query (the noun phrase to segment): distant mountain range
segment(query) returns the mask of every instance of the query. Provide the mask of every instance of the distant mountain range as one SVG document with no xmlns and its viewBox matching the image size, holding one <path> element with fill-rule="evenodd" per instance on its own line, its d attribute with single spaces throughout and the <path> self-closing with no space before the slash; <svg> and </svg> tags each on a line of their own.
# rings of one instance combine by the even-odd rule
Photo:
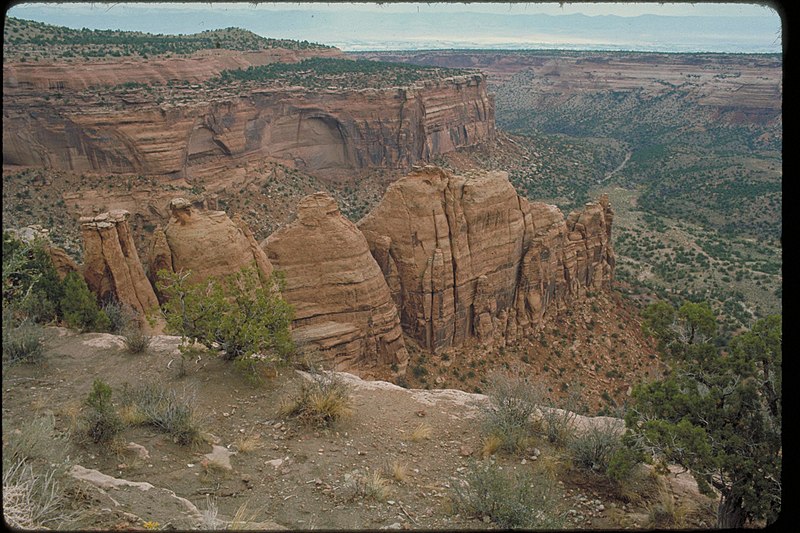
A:
<svg viewBox="0 0 800 533">
<path fill-rule="evenodd" d="M 776 17 L 731 17 L 642 15 L 636 17 L 571 15 L 459 13 L 386 13 L 345 11 L 275 10 L 259 7 L 252 10 L 219 8 L 164 8 L 119 4 L 106 10 L 99 8 L 81 10 L 57 4 L 16 6 L 9 15 L 75 28 L 135 30 L 153 33 L 183 34 L 233 26 L 247 29 L 266 37 L 305 40 L 336 46 L 346 51 L 458 48 L 511 49 L 540 48 L 551 49 L 626 50 L 680 52 L 780 53 L 782 49 L 780 20 Z"/>
</svg>

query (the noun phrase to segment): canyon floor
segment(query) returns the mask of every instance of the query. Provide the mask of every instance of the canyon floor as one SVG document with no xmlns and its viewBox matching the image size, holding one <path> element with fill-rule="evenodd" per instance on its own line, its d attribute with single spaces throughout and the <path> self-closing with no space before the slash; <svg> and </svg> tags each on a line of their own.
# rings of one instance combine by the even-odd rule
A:
<svg viewBox="0 0 800 533">
<path fill-rule="evenodd" d="M 36 468 L 62 457 L 63 464 L 95 480 L 95 484 L 64 477 L 70 520 L 57 525 L 71 529 L 128 529 L 157 525 L 166 529 L 209 528 L 216 509 L 216 527 L 247 522 L 247 528 L 332 529 L 489 529 L 497 526 L 480 518 L 456 514 L 452 502 L 452 489 L 464 480 L 474 462 L 492 460 L 506 469 L 548 473 L 556 483 L 558 510 L 567 516 L 564 526 L 569 529 L 643 528 L 652 526 L 651 517 L 667 486 L 673 492 L 675 507 L 688 528 L 713 527 L 714 503 L 700 495 L 686 473 L 660 481 L 643 470 L 622 493 L 599 477 L 572 467 L 565 451 L 542 440 L 536 443 L 541 455 L 496 456 L 482 460 L 481 408 L 487 397 L 460 391 L 405 389 L 383 382 L 361 380 L 346 373 L 340 376 L 351 388 L 352 414 L 328 429 L 316 429 L 279 416 L 279 406 L 294 395 L 304 376 L 286 367 L 259 384 L 250 381 L 230 363 L 208 354 L 187 363 L 186 376 L 178 377 L 178 337 L 157 336 L 145 354 L 130 354 L 120 337 L 108 334 L 78 334 L 63 328 L 46 328 L 46 359 L 39 365 L 13 365 L 3 369 L 3 452 L 40 417 L 54 417 L 51 457 L 37 458 Z M 113 387 L 115 404 L 125 383 L 133 387 L 151 382 L 172 389 L 192 405 L 206 440 L 201 445 L 181 446 L 164 433 L 146 426 L 128 426 L 113 445 L 97 445 L 80 436 L 81 412 L 94 380 L 100 378 Z M 373 473 L 380 473 L 385 481 L 384 497 L 372 497 L 355 482 Z M 75 465 L 118 479 L 112 481 Z M 392 464 L 405 475 L 392 476 Z"/>
</svg>

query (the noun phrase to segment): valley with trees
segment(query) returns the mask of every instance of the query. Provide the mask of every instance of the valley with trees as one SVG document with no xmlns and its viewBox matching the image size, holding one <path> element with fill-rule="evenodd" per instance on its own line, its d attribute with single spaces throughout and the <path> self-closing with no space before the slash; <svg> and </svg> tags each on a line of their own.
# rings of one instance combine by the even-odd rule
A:
<svg viewBox="0 0 800 533">
<path fill-rule="evenodd" d="M 23 528 L 84 529 L 700 529 L 766 527 L 782 516 L 782 55 L 553 50 L 429 50 L 346 53 L 325 44 L 267 38 L 236 27 L 182 35 L 65 28 L 7 16 L 4 34 L 3 302 L 3 504 L 6 524 Z M 76 68 L 99 69 L 91 84 Z"/>
</svg>

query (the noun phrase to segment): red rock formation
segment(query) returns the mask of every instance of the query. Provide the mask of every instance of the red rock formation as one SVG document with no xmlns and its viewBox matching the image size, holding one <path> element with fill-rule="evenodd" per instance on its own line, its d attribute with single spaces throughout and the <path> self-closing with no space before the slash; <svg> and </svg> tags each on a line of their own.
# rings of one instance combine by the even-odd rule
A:
<svg viewBox="0 0 800 533">
<path fill-rule="evenodd" d="M 84 277 L 89 288 L 102 299 L 112 296 L 119 302 L 129 306 L 142 317 L 159 305 L 152 287 L 146 276 L 134 244 L 127 222 L 129 212 L 122 210 L 115 210 L 92 217 L 82 217 L 80 221 L 84 247 Z"/>
<path fill-rule="evenodd" d="M 358 224 L 383 272 L 401 314 L 401 321 L 406 331 L 426 346 L 435 349 L 458 345 L 472 335 L 484 339 L 497 336 L 505 338 L 532 331 L 552 304 L 558 306 L 583 293 L 587 287 L 598 288 L 608 286 L 613 276 L 614 261 L 610 241 L 611 211 L 606 198 L 570 215 L 566 221 L 557 207 L 533 203 L 519 197 L 503 171 L 466 177 L 453 175 L 436 167 L 426 167 L 390 185 L 381 203 Z"/>
<path fill-rule="evenodd" d="M 150 273 L 163 269 L 174 272 L 191 272 L 189 283 L 196 283 L 212 277 L 220 277 L 234 273 L 242 268 L 256 266 L 266 279 L 272 272 L 272 266 L 250 231 L 239 219 L 232 220 L 222 211 L 200 210 L 183 198 L 175 198 L 170 203 L 171 219 L 164 230 L 157 228 L 154 234 L 150 257 Z"/>
<path fill-rule="evenodd" d="M 185 93 L 188 100 L 179 104 L 156 104 L 147 95 L 107 95 L 109 102 L 67 91 L 66 100 L 42 97 L 41 90 L 4 81 L 3 161 L 7 164 L 29 165 L 83 172 L 94 171 L 179 176 L 192 179 L 221 177 L 241 163 L 269 158 L 310 171 L 325 171 L 325 175 L 346 174 L 348 170 L 375 167 L 408 168 L 412 164 L 461 147 L 483 142 L 494 137 L 494 103 L 486 91 L 485 77 L 477 74 L 424 83 L 404 88 L 352 90 L 313 90 L 294 87 L 260 89 L 239 96 L 193 91 Z"/>
<path fill-rule="evenodd" d="M 337 370 L 362 372 L 372 367 L 395 365 L 399 374 L 404 372 L 408 356 L 403 340 L 398 313 L 380 269 L 370 253 L 366 240 L 357 227 L 340 213 L 335 199 L 326 193 L 317 193 L 306 197 L 299 203 L 297 219 L 272 235 L 261 244 L 273 265 L 285 273 L 286 285 L 282 293 L 285 299 L 294 306 L 293 337 L 300 343 L 318 347 L 334 361 Z"/>
</svg>

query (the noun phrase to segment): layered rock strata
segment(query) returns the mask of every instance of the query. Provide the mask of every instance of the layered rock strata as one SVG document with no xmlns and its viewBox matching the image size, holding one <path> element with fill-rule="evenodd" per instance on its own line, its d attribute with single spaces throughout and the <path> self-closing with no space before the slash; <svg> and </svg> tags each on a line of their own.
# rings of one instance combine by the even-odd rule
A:
<svg viewBox="0 0 800 533">
<path fill-rule="evenodd" d="M 606 197 L 565 218 L 557 207 L 531 202 L 517 195 L 505 172 L 494 172 L 466 177 L 453 175 L 439 168 L 427 166 L 390 185 L 383 199 L 358 225 L 383 273 L 399 311 L 404 329 L 427 348 L 440 349 L 461 344 L 469 337 L 510 339 L 534 331 L 548 310 L 562 307 L 588 289 L 608 286 L 613 278 L 614 257 L 610 236 L 613 215 Z"/>
<path fill-rule="evenodd" d="M 181 96 L 182 103 L 156 103 L 147 94 L 129 95 L 110 93 L 101 98 L 64 91 L 64 98 L 44 100 L 39 89 L 4 84 L 3 163 L 86 172 L 134 173 L 210 180 L 221 179 L 235 167 L 265 158 L 321 175 L 345 176 L 350 169 L 383 168 L 404 168 L 461 147 L 482 143 L 494 137 L 494 100 L 487 94 L 485 76 L 477 74 L 384 89 L 307 89 L 300 87 L 274 87 L 237 91 L 199 91 L 200 85 Z"/>
<path fill-rule="evenodd" d="M 84 262 L 83 273 L 88 287 L 103 301 L 112 297 L 122 304 L 127 305 L 143 317 L 151 310 L 158 307 L 158 301 L 142 266 L 127 221 L 130 213 L 123 210 L 113 210 L 96 216 L 80 218 L 81 230 L 84 246 Z"/>
<path fill-rule="evenodd" d="M 197 283 L 212 277 L 222 277 L 233 273 L 243 268 L 255 266 L 263 275 L 266 280 L 274 269 L 263 251 L 259 246 L 249 228 L 237 217 L 230 219 L 224 211 L 200 210 L 184 198 L 175 198 L 169 204 L 171 216 L 167 226 L 163 229 L 159 227 L 155 230 L 150 253 L 150 275 L 156 275 L 161 270 L 172 272 L 192 272 L 186 281 L 190 283 Z"/>
<path fill-rule="evenodd" d="M 293 336 L 298 343 L 317 347 L 333 361 L 336 369 L 361 372 L 375 366 L 392 367 L 399 373 L 404 372 L 408 356 L 403 339 L 398 312 L 378 264 L 372 256 L 366 239 L 356 226 L 340 213 L 335 199 L 326 193 L 317 193 L 306 197 L 298 204 L 296 220 L 271 235 L 261 244 L 273 266 L 285 273 L 286 284 L 282 294 L 294 308 Z"/>
</svg>

